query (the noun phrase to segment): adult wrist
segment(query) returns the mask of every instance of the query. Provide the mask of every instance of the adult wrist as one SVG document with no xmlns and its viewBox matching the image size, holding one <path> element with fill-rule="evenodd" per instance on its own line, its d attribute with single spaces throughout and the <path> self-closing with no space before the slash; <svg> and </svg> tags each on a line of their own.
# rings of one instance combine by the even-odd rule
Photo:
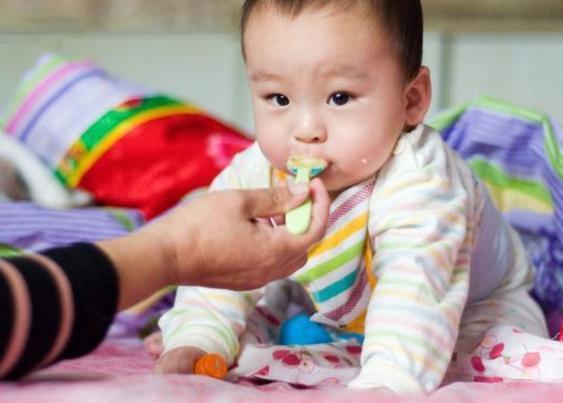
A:
<svg viewBox="0 0 563 403">
<path fill-rule="evenodd" d="M 144 247 L 141 253 L 152 256 L 154 260 L 154 272 L 160 274 L 159 282 L 162 287 L 179 284 L 180 280 L 179 271 L 180 273 L 178 252 L 175 244 L 169 231 L 155 231 L 149 226 L 134 235 L 138 238 L 133 240 L 139 242 Z"/>
<path fill-rule="evenodd" d="M 160 242 L 152 232 L 143 230 L 116 239 L 96 242 L 96 244 L 109 258 L 113 264 L 118 275 L 120 292 L 119 309 L 125 309 L 172 283 L 171 276 L 172 271 L 169 267 L 169 261 L 164 258 L 164 252 Z"/>
</svg>

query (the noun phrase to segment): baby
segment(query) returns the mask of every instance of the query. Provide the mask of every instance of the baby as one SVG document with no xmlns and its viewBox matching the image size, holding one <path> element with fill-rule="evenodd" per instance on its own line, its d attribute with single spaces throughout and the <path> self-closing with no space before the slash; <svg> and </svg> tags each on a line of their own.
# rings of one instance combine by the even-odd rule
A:
<svg viewBox="0 0 563 403">
<path fill-rule="evenodd" d="M 348 386 L 355 388 L 387 388 L 396 392 L 430 392 L 440 385 L 454 351 L 471 352 L 487 330 L 498 324 L 510 324 L 533 334 L 547 335 L 543 314 L 527 293 L 532 283 L 532 272 L 520 239 L 493 207 L 483 185 L 475 179 L 467 165 L 442 140 L 439 134 L 422 123 L 431 101 L 430 71 L 421 65 L 423 25 L 420 0 L 247 0 L 243 6 L 242 43 L 253 104 L 257 142 L 235 158 L 230 166 L 213 182 L 212 189 L 283 186 L 292 181 L 285 164 L 293 154 L 325 159 L 327 166 L 320 176 L 333 200 L 325 238 L 309 251 L 309 261 L 291 277 L 307 291 L 316 311 L 311 319 L 328 327 L 364 335 L 360 373 Z M 246 320 L 264 291 L 240 292 L 189 287 L 179 288 L 174 307 L 160 320 L 165 350 L 157 365 L 162 372 L 191 373 L 194 361 L 205 352 L 219 353 L 231 364 L 239 352 L 239 338 L 245 329 Z"/>
</svg>

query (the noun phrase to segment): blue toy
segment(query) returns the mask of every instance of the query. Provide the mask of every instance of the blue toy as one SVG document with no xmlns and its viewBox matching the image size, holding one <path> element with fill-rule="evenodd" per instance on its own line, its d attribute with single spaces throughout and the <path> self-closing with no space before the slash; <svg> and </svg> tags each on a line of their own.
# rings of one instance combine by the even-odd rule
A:
<svg viewBox="0 0 563 403">
<path fill-rule="evenodd" d="M 279 344 L 284 345 L 309 345 L 314 344 L 329 343 L 342 340 L 354 339 L 362 344 L 364 338 L 361 334 L 349 333 L 337 331 L 329 330 L 324 325 L 311 321 L 309 316 L 303 314 L 299 314 L 283 322 L 280 331 L 280 335 Z"/>
</svg>

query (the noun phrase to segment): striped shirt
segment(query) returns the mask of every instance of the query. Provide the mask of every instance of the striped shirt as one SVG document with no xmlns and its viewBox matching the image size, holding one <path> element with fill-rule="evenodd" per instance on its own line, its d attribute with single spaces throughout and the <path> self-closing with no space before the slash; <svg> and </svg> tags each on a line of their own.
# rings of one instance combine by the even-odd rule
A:
<svg viewBox="0 0 563 403">
<path fill-rule="evenodd" d="M 118 280 L 111 262 L 98 248 L 90 244 L 76 244 L 67 247 L 51 249 L 41 254 L 28 254 L 0 260 L 0 379 L 16 379 L 62 359 L 78 357 L 92 351 L 104 337 L 117 309 L 118 293 Z"/>
<path fill-rule="evenodd" d="M 421 125 L 414 130 L 401 136 L 390 159 L 372 179 L 344 191 L 332 202 L 327 232 L 321 243 L 337 250 L 329 264 L 315 265 L 315 249 L 310 250 L 308 264 L 291 276 L 303 285 L 318 310 L 312 319 L 327 325 L 365 333 L 361 372 L 350 386 L 361 387 L 384 386 L 398 392 L 431 391 L 438 387 L 448 366 L 456 341 L 462 313 L 469 296 L 471 301 L 487 297 L 502 281 L 509 265 L 509 229 L 492 206 L 483 185 L 476 181 L 467 165 L 443 142 L 439 134 Z M 195 346 L 207 351 L 220 353 L 232 363 L 239 351 L 239 337 L 245 328 L 247 318 L 263 291 L 241 292 L 193 287 L 181 287 L 177 293 L 175 305 L 160 321 L 166 351 L 181 346 Z M 272 167 L 255 145 L 236 157 L 231 164 L 214 182 L 212 189 L 269 187 L 273 185 Z M 371 254 L 363 259 L 357 257 L 364 247 L 363 238 L 355 237 L 363 232 Z M 477 249 L 481 255 L 472 261 L 472 255 Z"/>
</svg>

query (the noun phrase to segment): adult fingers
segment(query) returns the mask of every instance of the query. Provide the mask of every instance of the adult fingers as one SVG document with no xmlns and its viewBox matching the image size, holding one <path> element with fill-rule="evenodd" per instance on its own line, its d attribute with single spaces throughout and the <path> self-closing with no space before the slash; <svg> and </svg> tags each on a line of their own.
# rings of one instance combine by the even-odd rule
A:
<svg viewBox="0 0 563 403">
<path fill-rule="evenodd" d="M 325 233 L 330 207 L 330 198 L 322 182 L 318 179 L 314 179 L 311 183 L 311 187 L 313 202 L 312 220 L 308 230 L 304 235 L 296 235 L 290 234 L 285 226 L 272 227 L 268 226 L 262 226 L 260 238 L 262 243 L 269 252 L 269 257 L 273 259 L 277 263 L 271 267 L 276 268 L 269 272 L 270 278 L 278 278 L 285 277 L 301 267 L 307 262 L 307 252 L 310 247 L 321 240 Z"/>
<path fill-rule="evenodd" d="M 251 218 L 266 217 L 282 214 L 304 202 L 309 194 L 309 187 L 305 184 L 301 183 L 287 187 L 280 187 L 269 189 L 264 189 L 241 191 L 241 194 L 244 199 L 244 204 L 247 212 Z"/>
<path fill-rule="evenodd" d="M 330 198 L 325 188 L 320 179 L 316 178 L 311 181 L 310 186 L 313 202 L 313 206 L 311 222 L 307 232 L 299 236 L 288 234 L 286 227 L 276 227 L 278 237 L 283 238 L 286 242 L 286 246 L 291 249 L 296 250 L 310 247 L 315 243 L 321 240 L 325 233 L 327 224 L 330 207 Z"/>
<path fill-rule="evenodd" d="M 309 229 L 304 235 L 305 239 L 310 242 L 317 242 L 321 240 L 325 233 L 328 219 L 331 201 L 329 196 L 321 180 L 316 178 L 311 181 L 310 185 L 313 202 L 313 208 L 311 222 Z"/>
</svg>

